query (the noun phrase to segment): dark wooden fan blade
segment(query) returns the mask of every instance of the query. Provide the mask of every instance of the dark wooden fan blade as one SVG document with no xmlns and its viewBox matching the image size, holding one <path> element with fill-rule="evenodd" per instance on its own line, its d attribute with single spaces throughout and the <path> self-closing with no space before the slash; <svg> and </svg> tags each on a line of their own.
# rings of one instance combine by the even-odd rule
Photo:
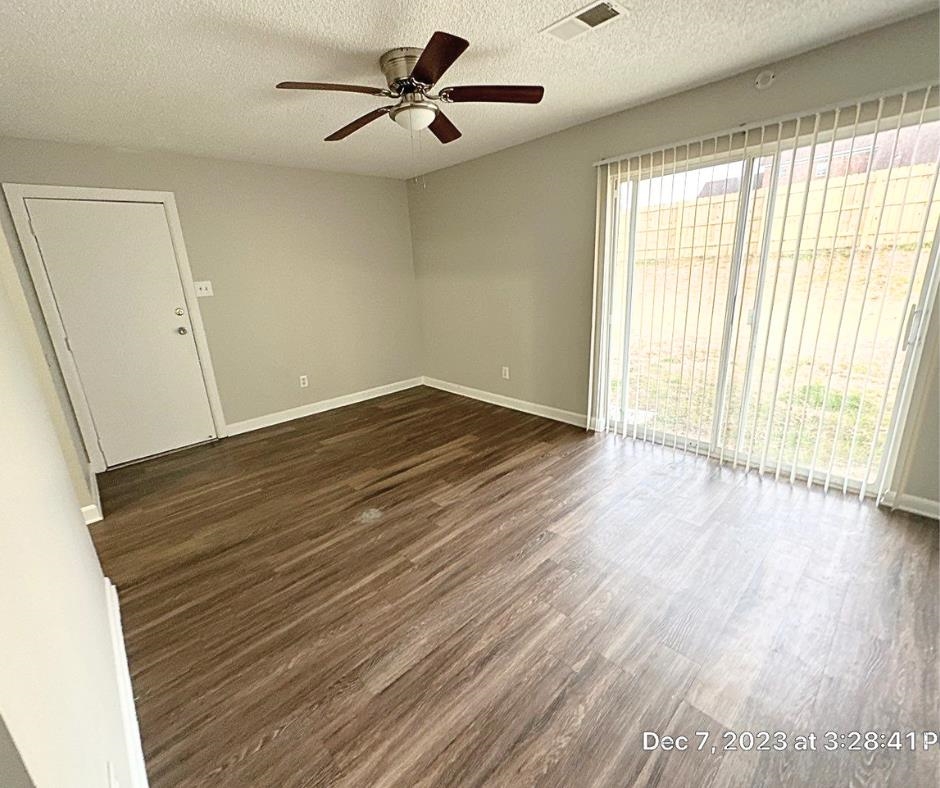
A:
<svg viewBox="0 0 940 788">
<path fill-rule="evenodd" d="M 429 86 L 435 84 L 445 72 L 469 46 L 469 42 L 459 37 L 439 31 L 433 34 L 411 72 L 411 77 L 416 81 Z"/>
<path fill-rule="evenodd" d="M 280 89 L 295 90 L 307 90 L 330 91 L 350 92 L 375 95 L 385 95 L 386 91 L 380 88 L 365 86 L 327 83 L 286 81 L 277 84 L 276 88 Z"/>
<path fill-rule="evenodd" d="M 544 93 L 544 88 L 540 86 L 518 86 L 483 85 L 479 86 L 458 86 L 446 88 L 439 92 L 443 100 L 456 103 L 461 102 L 497 102 L 535 104 L 542 100 Z"/>
<path fill-rule="evenodd" d="M 429 129 L 442 143 L 446 144 L 455 140 L 462 136 L 461 132 L 457 129 L 455 125 L 439 110 L 434 121 L 429 125 Z"/>
<path fill-rule="evenodd" d="M 363 127 L 386 114 L 394 107 L 387 106 L 372 111 L 358 118 L 325 138 L 325 141 L 337 141 L 343 139 Z"/>
</svg>

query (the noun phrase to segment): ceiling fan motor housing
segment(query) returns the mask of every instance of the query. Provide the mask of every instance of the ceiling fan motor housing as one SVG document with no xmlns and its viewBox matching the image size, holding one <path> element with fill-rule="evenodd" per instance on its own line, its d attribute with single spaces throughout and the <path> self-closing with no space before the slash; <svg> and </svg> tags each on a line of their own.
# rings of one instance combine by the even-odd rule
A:
<svg viewBox="0 0 940 788">
<path fill-rule="evenodd" d="M 424 49 L 421 48 L 406 47 L 389 50 L 380 57 L 379 65 L 386 79 L 389 89 L 402 95 L 414 92 L 423 92 L 422 87 L 411 78 L 411 73 Z"/>
</svg>

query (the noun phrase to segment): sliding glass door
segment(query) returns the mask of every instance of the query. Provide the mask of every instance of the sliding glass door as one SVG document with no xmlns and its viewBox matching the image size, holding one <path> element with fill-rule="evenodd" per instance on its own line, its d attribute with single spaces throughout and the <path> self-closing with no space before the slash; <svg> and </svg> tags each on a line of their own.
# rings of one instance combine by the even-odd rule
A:
<svg viewBox="0 0 940 788">
<path fill-rule="evenodd" d="M 630 288 L 630 295 L 615 300 L 613 319 L 618 334 L 612 338 L 611 411 L 634 437 L 702 442 L 708 440 L 717 393 L 716 386 L 722 346 L 723 326 L 734 252 L 736 202 L 746 165 L 741 160 L 628 180 L 620 186 L 619 202 L 626 243 L 619 249 L 615 288 Z M 627 325 L 628 344 L 618 341 Z"/>
<path fill-rule="evenodd" d="M 936 285 L 936 241 L 940 202 L 937 185 L 940 139 L 936 89 L 926 89 L 625 159 L 606 166 L 603 181 L 605 247 L 599 298 L 601 320 L 596 416 L 604 427 L 638 438 L 716 456 L 722 461 L 784 477 L 866 492 L 881 479 L 902 380 L 912 372 L 906 351 L 919 336 L 925 302 Z"/>
</svg>

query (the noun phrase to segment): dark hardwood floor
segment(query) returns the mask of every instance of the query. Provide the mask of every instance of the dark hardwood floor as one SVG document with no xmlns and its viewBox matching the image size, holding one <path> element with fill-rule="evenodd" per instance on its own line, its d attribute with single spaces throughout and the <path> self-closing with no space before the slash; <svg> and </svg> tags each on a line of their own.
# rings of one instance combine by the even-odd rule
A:
<svg viewBox="0 0 940 788">
<path fill-rule="evenodd" d="M 628 786 L 933 785 L 939 749 L 919 750 L 824 751 L 823 733 L 918 731 L 938 729 L 938 524 L 720 467 L 703 459 L 570 427 L 421 387 L 110 472 L 100 479 L 107 520 L 91 529 L 106 572 L 120 589 L 126 639 L 149 774 L 152 786 L 475 785 Z M 723 750 L 725 730 L 786 733 L 788 750 L 747 749 Z M 690 736 L 690 751 L 643 751 L 643 732 Z M 817 751 L 797 751 L 797 735 L 817 733 Z M 711 734 L 702 752 L 696 730 Z"/>
</svg>

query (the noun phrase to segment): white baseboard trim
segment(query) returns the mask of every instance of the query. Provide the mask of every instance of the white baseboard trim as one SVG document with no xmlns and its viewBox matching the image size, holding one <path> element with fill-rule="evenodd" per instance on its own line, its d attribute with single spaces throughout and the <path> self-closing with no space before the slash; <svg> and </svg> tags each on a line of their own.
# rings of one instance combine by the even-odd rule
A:
<svg viewBox="0 0 940 788">
<path fill-rule="evenodd" d="M 422 380 L 426 386 L 469 398 L 488 403 L 584 428 L 586 423 L 586 415 L 560 409 L 485 391 L 425 376 Z"/>
<path fill-rule="evenodd" d="M 353 404 L 422 385 L 422 377 L 416 377 L 316 402 L 290 409 L 226 425 L 227 436 L 232 436 L 240 434 Z"/>
<path fill-rule="evenodd" d="M 115 665 L 118 695 L 121 708 L 122 724 L 130 772 L 131 788 L 148 788 L 148 781 L 133 693 L 123 634 L 117 590 L 109 578 L 104 577 L 105 593 Z"/>
<path fill-rule="evenodd" d="M 103 520 L 103 516 L 99 506 L 95 504 L 85 506 L 81 507 L 81 512 L 83 516 L 85 524 L 89 525 Z"/>
<path fill-rule="evenodd" d="M 889 507 L 934 519 L 940 520 L 940 502 L 923 497 L 900 493 L 889 492 L 884 497 L 884 504 Z"/>
</svg>

